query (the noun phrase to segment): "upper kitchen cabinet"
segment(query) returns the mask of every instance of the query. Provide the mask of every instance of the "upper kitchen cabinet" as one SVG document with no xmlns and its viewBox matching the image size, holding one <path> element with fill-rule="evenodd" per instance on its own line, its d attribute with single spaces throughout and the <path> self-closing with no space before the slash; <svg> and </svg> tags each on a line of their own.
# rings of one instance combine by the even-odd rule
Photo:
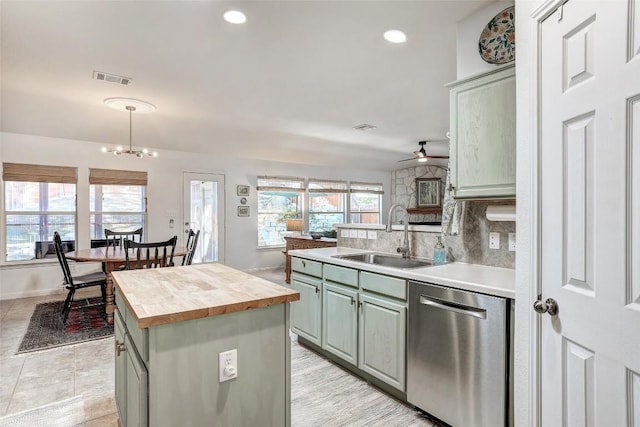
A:
<svg viewBox="0 0 640 427">
<path fill-rule="evenodd" d="M 450 89 L 450 151 L 451 185 L 455 198 L 470 199 L 516 198 L 516 131 L 515 66 L 511 64 L 491 71 L 460 80 L 447 85 Z"/>
</svg>

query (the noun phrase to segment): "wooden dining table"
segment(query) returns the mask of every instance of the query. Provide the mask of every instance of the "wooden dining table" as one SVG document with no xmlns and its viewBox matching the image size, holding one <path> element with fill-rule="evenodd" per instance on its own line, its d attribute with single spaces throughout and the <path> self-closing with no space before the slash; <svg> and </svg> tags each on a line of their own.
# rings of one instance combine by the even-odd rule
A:
<svg viewBox="0 0 640 427">
<path fill-rule="evenodd" d="M 115 307 L 114 298 L 114 287 L 111 272 L 125 265 L 126 261 L 126 256 L 125 251 L 121 246 L 102 247 L 72 251 L 65 254 L 65 258 L 79 262 L 100 262 L 104 265 L 104 270 L 107 276 L 106 283 L 106 305 L 105 309 L 107 322 L 113 325 L 113 320 Z M 176 246 L 174 252 L 174 258 L 177 257 L 185 256 L 188 252 L 186 247 Z M 130 249 L 129 257 L 135 260 L 136 256 L 134 249 Z M 145 257 L 145 251 L 141 251 L 141 256 Z"/>
</svg>

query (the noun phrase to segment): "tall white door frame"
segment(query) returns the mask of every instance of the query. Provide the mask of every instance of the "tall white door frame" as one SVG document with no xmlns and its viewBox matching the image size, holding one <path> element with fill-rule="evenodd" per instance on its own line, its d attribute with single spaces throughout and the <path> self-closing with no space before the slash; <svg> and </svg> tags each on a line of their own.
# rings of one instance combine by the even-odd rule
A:
<svg viewBox="0 0 640 427">
<path fill-rule="evenodd" d="M 516 398 L 515 407 L 516 425 L 542 426 L 541 371 L 542 323 L 549 319 L 535 314 L 531 307 L 542 290 L 540 271 L 541 255 L 541 230 L 540 226 L 541 210 L 541 160 L 540 156 L 541 142 L 541 98 L 541 27 L 544 19 L 556 19 L 553 12 L 567 0 L 532 1 L 516 0 L 517 25 L 524 37 L 519 39 L 518 74 L 518 222 L 518 244 L 516 307 Z M 637 267 L 633 267 L 631 256 L 627 255 L 627 267 L 633 281 L 632 297 L 635 301 L 638 284 Z M 633 383 L 633 398 L 636 407 L 626 409 L 635 412 L 635 418 L 640 414 L 639 397 L 640 384 Z M 638 190 L 631 187 L 630 191 L 634 191 L 633 206 L 628 208 L 628 215 L 636 215 L 640 203 L 637 199 Z M 640 14 L 636 9 L 635 22 L 630 19 L 628 24 L 640 29 Z M 629 216 L 633 232 L 637 234 L 638 218 Z M 630 241 L 631 252 L 636 259 L 639 245 Z M 640 156 L 634 152 L 635 165 L 640 164 Z M 629 0 L 629 11 L 633 10 L 634 0 Z M 640 425 L 640 419 L 633 418 L 634 425 Z M 627 158 L 628 164 L 619 167 L 630 167 L 632 161 Z M 635 0 L 635 9 L 640 8 L 640 2 Z M 633 181 L 640 176 L 635 169 Z M 640 34 L 640 30 L 636 30 L 636 38 Z M 524 241 L 526 248 L 519 246 Z M 640 39 L 635 41 L 640 46 Z"/>
<path fill-rule="evenodd" d="M 183 240 L 186 244 L 186 233 L 189 228 L 200 229 L 200 234 L 194 263 L 205 262 L 217 262 L 224 263 L 225 257 L 225 174 L 190 172 L 184 171 L 183 176 L 183 221 L 180 225 Z M 196 185 L 196 189 L 203 189 L 208 196 L 195 198 L 202 202 L 198 211 L 202 215 L 198 215 L 205 224 L 191 224 L 191 214 L 192 204 L 191 197 L 192 185 Z M 214 198 L 209 200 L 210 195 Z"/>
</svg>

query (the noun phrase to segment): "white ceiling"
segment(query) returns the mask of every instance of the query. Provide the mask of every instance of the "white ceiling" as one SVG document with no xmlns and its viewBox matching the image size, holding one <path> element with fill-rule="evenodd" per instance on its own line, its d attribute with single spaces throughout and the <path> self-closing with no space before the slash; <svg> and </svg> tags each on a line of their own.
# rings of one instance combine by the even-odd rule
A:
<svg viewBox="0 0 640 427">
<path fill-rule="evenodd" d="M 127 1 L 1 1 L 1 131 L 90 141 L 102 144 L 128 145 L 129 129 L 128 114 L 105 107 L 104 98 L 122 96 L 147 100 L 159 108 L 153 113 L 133 116 L 133 145 L 268 160 L 389 170 L 409 166 L 414 162 L 395 162 L 411 156 L 420 139 L 444 139 L 448 128 L 448 91 L 443 85 L 456 79 L 456 22 L 488 4 L 492 0 L 406 1 Z M 94 69 L 133 78 L 129 86 L 93 80 Z M 231 8 L 244 11 L 249 21 L 243 25 L 231 25 L 222 19 L 223 12 Z M 387 29 L 402 29 L 409 41 L 398 46 L 387 42 L 381 36 Z M 429 154 L 447 154 L 448 146 L 444 143 L 427 145 Z M 353 126 L 364 123 L 376 125 L 377 130 L 354 131 Z"/>
</svg>

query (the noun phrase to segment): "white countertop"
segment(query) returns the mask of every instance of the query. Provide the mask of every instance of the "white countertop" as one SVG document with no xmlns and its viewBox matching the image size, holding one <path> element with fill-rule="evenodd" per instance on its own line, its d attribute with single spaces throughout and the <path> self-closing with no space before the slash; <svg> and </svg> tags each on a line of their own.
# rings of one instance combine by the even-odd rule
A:
<svg viewBox="0 0 640 427">
<path fill-rule="evenodd" d="M 402 278 L 424 282 L 501 297 L 515 299 L 515 270 L 512 269 L 456 262 L 442 265 L 410 269 L 401 269 L 363 263 L 332 257 L 336 255 L 341 255 L 376 252 L 358 249 L 342 247 L 325 248 L 298 250 L 289 250 L 289 255 L 312 260 L 379 273 Z"/>
</svg>

